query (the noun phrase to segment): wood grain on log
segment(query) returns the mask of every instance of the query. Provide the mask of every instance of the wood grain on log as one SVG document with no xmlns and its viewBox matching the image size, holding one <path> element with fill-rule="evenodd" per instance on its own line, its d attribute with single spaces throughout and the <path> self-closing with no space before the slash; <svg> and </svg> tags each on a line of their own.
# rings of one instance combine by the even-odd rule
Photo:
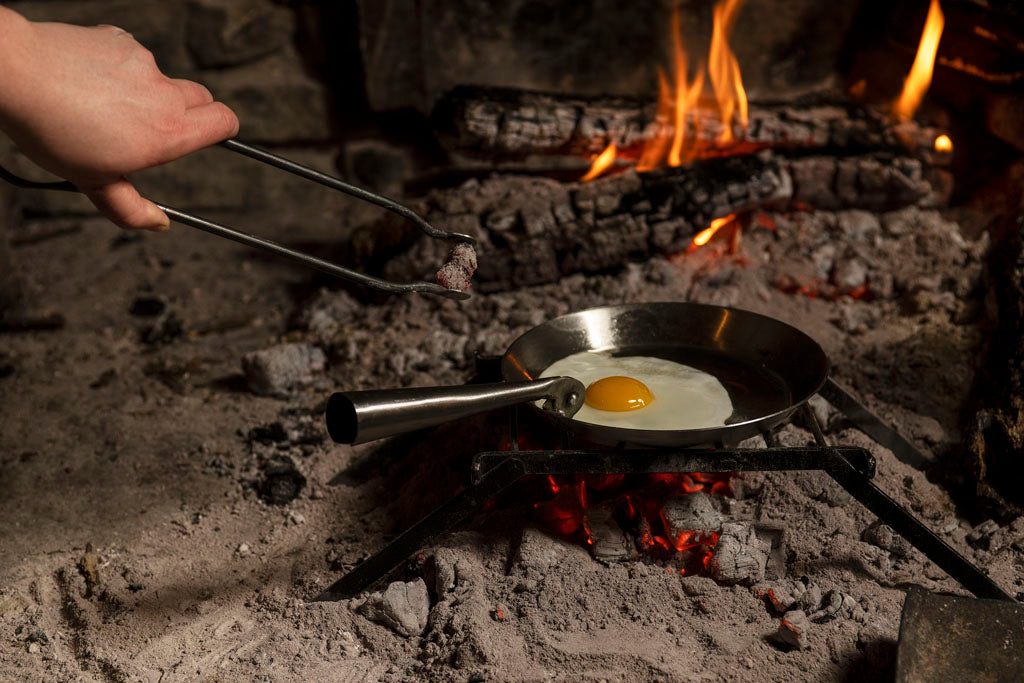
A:
<svg viewBox="0 0 1024 683">
<path fill-rule="evenodd" d="M 684 250 L 697 232 L 707 227 L 713 219 L 759 209 L 810 206 L 888 210 L 919 202 L 931 192 L 919 161 L 906 159 L 808 157 L 789 161 L 765 152 L 758 155 L 715 159 L 647 173 L 626 172 L 587 183 L 561 183 L 547 178 L 500 175 L 483 181 L 471 180 L 456 188 L 435 191 L 415 207 L 430 223 L 478 237 L 479 266 L 475 286 L 483 292 L 553 282 L 570 273 L 603 271 L 618 268 L 631 261 Z M 417 279 L 429 274 L 422 271 L 444 261 L 446 245 L 427 239 L 408 240 L 408 229 L 387 221 L 356 237 L 364 246 L 364 261 L 381 260 L 374 248 L 384 244 L 394 257 L 387 260 L 383 274 L 393 279 Z"/>
<path fill-rule="evenodd" d="M 448 93 L 435 108 L 432 120 L 444 143 L 453 151 L 490 158 L 518 158 L 540 154 L 587 156 L 603 150 L 610 142 L 615 142 L 624 158 L 638 159 L 645 143 L 665 129 L 655 121 L 655 101 L 615 97 L 577 97 L 516 90 L 462 86 Z M 907 153 L 930 149 L 938 132 L 911 122 L 896 124 L 879 112 L 821 95 L 783 104 L 752 103 L 748 129 L 734 126 L 735 143 L 726 149 L 716 145 L 723 128 L 716 109 L 700 108 L 688 120 L 684 140 L 695 141 L 704 151 L 701 156 L 747 153 L 767 148 L 864 151 L 891 150 Z"/>
</svg>

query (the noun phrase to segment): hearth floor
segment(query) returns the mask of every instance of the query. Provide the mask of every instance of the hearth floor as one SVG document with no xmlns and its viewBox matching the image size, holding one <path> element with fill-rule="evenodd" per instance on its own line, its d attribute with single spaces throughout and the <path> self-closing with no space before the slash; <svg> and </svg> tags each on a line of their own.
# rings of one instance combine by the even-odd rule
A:
<svg viewBox="0 0 1024 683">
<path fill-rule="evenodd" d="M 407 637 L 360 614 L 357 603 L 306 603 L 355 562 L 367 556 L 466 482 L 465 458 L 493 447 L 487 418 L 441 427 L 430 444 L 335 446 L 326 440 L 319 412 L 331 389 L 463 382 L 470 376 L 474 355 L 500 353 L 517 335 L 546 318 L 588 306 L 631 301 L 689 300 L 738 306 L 785 320 L 815 337 L 835 363 L 834 375 L 925 453 L 938 455 L 953 447 L 981 339 L 967 292 L 950 303 L 942 283 L 871 301 L 828 300 L 780 291 L 763 271 L 706 253 L 633 265 L 614 275 L 572 276 L 552 285 L 475 297 L 465 304 L 419 298 L 392 299 L 369 307 L 333 291 L 298 300 L 296 292 L 309 293 L 307 274 L 224 241 L 175 228 L 170 235 L 127 239 L 104 222 L 89 219 L 78 232 L 16 249 L 33 310 L 64 314 L 63 330 L 0 335 L 0 365 L 13 368 L 0 382 L 0 482 L 0 669 L 14 678 L 158 679 L 457 680 L 795 680 L 875 677 L 891 671 L 904 590 L 911 584 L 957 593 L 962 589 L 914 551 L 904 555 L 861 540 L 873 517 L 819 473 L 745 474 L 745 497 L 727 502 L 726 516 L 784 524 L 788 537 L 787 576 L 852 596 L 861 612 L 811 626 L 807 650 L 788 650 L 770 641 L 780 616 L 752 589 L 670 571 L 649 559 L 602 565 L 583 548 L 527 525 L 515 511 L 485 517 L 423 550 L 455 562 L 458 586 L 434 599 L 424 635 Z M 1023 528 L 1019 521 L 968 545 L 966 537 L 981 520 L 963 518 L 943 488 L 825 410 L 826 436 L 834 443 L 865 447 L 878 459 L 877 483 L 1013 594 L 1020 590 Z M 310 341 L 328 349 L 328 374 L 286 399 L 256 397 L 245 388 L 240 355 L 282 341 Z M 157 293 L 182 320 L 183 333 L 163 343 L 140 342 L 140 331 L 155 321 L 128 313 L 135 297 Z M 807 261 L 782 225 L 743 237 L 748 264 Z M 307 481 L 296 499 L 279 506 L 260 498 L 270 462 L 292 462 Z M 780 431 L 781 445 L 806 446 L 812 436 L 795 424 Z M 331 233 L 308 228 L 299 238 L 325 245 Z M 266 225 L 261 234 L 283 240 L 295 237 Z M 967 256 L 961 270 L 978 274 L 978 257 Z M 510 562 L 510 545 L 518 532 L 524 545 Z"/>
</svg>

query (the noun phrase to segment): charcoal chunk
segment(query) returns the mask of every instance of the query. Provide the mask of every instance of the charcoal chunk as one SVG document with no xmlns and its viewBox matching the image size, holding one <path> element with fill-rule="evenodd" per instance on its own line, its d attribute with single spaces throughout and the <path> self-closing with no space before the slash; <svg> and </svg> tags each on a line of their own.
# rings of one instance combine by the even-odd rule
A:
<svg viewBox="0 0 1024 683">
<path fill-rule="evenodd" d="M 773 636 L 774 640 L 784 645 L 802 650 L 809 648 L 808 631 L 810 627 L 810 622 L 806 614 L 799 610 L 793 610 L 784 614 L 778 629 Z"/>
<path fill-rule="evenodd" d="M 677 496 L 669 499 L 662 505 L 662 517 L 666 530 L 673 542 L 683 534 L 694 531 L 697 535 L 707 536 L 720 530 L 722 526 L 722 517 L 720 513 L 715 507 L 710 496 L 701 490 L 693 493 Z"/>
<path fill-rule="evenodd" d="M 722 525 L 721 535 L 715 549 L 712 575 L 714 579 L 723 583 L 752 585 L 763 580 L 765 575 L 765 569 L 771 549 L 770 543 L 760 538 L 753 527 L 738 523 L 728 523 Z"/>
<path fill-rule="evenodd" d="M 164 312 L 167 306 L 167 302 L 163 297 L 152 295 L 143 295 L 135 298 L 130 306 L 129 314 L 140 317 L 154 317 L 158 316 Z"/>
<path fill-rule="evenodd" d="M 408 583 L 397 581 L 390 584 L 385 591 L 371 594 L 360 608 L 360 612 L 369 619 L 384 624 L 399 634 L 410 637 L 420 635 L 426 627 L 430 608 L 427 586 L 422 578 Z"/>
<path fill-rule="evenodd" d="M 262 468 L 262 477 L 258 484 L 258 493 L 265 502 L 275 505 L 286 505 L 299 496 L 306 484 L 306 478 L 298 468 L 292 459 L 287 457 L 275 457 L 268 461 Z"/>
<path fill-rule="evenodd" d="M 901 536 L 895 533 L 893 529 L 887 525 L 879 522 L 874 524 L 864 531 L 862 536 L 863 540 L 890 552 L 900 557 L 907 557 L 910 553 L 912 547 L 908 541 Z"/>
<path fill-rule="evenodd" d="M 458 291 L 464 291 L 469 288 L 472 277 L 478 266 L 476 253 L 473 247 L 466 243 L 460 243 L 449 252 L 446 262 L 438 271 L 436 275 L 437 282 L 447 289 Z"/>
<path fill-rule="evenodd" d="M 828 592 L 824 597 L 819 609 L 808 615 L 809 620 L 814 623 L 825 623 L 841 617 L 863 619 L 863 610 L 853 597 L 841 591 L 835 589 Z"/>
<path fill-rule="evenodd" d="M 326 368 L 326 357 L 322 350 L 310 344 L 295 343 L 279 345 L 243 355 L 242 364 L 249 388 L 255 393 L 268 396 L 286 397 L 299 388 L 315 379 Z"/>
<path fill-rule="evenodd" d="M 604 563 L 611 563 L 630 559 L 635 553 L 635 546 L 627 533 L 623 531 L 614 518 L 612 512 L 605 508 L 598 507 L 587 511 L 585 524 L 590 536 L 590 550 L 595 559 Z"/>
</svg>

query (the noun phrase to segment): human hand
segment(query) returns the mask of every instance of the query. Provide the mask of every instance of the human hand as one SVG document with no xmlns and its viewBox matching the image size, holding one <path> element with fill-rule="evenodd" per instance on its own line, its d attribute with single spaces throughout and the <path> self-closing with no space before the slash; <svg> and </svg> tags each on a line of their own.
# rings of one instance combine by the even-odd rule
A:
<svg viewBox="0 0 1024 683">
<path fill-rule="evenodd" d="M 81 27 L 57 23 L 31 23 L 16 15 L 17 30 L 6 31 L 8 16 L 0 16 L 0 24 L 9 47 L 0 50 L 0 126 L 29 158 L 44 168 L 72 182 L 107 217 L 122 228 L 167 230 L 169 219 L 154 203 L 142 198 L 125 176 L 138 170 L 165 163 L 237 134 L 239 120 L 225 104 L 215 101 L 205 86 L 189 81 L 169 78 L 160 73 L 151 53 L 126 32 L 113 26 Z"/>
</svg>

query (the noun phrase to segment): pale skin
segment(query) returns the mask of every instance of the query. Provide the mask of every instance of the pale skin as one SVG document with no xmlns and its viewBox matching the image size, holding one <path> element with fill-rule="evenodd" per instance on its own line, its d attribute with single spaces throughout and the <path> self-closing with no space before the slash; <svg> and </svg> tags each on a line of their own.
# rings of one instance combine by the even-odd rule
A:
<svg viewBox="0 0 1024 683">
<path fill-rule="evenodd" d="M 169 227 L 168 217 L 153 203 L 142 197 L 127 178 L 128 174 L 176 159 L 237 134 L 239 124 L 236 115 L 199 83 L 165 77 L 158 68 L 151 53 L 121 29 L 111 26 L 81 27 L 58 23 L 30 22 L 9 9 L 0 6 L 0 127 L 34 163 L 71 182 L 107 217 L 121 228 L 163 231 Z"/>
</svg>

